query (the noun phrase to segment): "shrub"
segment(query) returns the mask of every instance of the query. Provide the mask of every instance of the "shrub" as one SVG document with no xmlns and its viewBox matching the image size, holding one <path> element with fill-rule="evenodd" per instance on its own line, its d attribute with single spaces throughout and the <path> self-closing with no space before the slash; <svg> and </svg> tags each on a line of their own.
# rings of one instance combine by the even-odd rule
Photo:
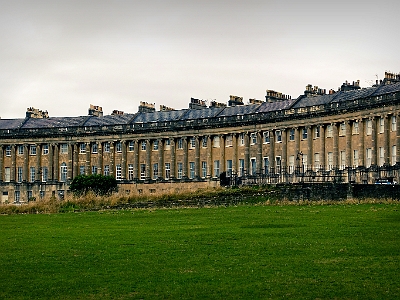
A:
<svg viewBox="0 0 400 300">
<path fill-rule="evenodd" d="M 86 194 L 90 191 L 97 195 L 110 195 L 112 192 L 117 191 L 117 182 L 115 178 L 111 176 L 106 176 L 98 174 L 94 174 L 90 175 L 80 175 L 74 178 L 70 185 L 70 189 L 75 195 L 80 196 Z"/>
</svg>

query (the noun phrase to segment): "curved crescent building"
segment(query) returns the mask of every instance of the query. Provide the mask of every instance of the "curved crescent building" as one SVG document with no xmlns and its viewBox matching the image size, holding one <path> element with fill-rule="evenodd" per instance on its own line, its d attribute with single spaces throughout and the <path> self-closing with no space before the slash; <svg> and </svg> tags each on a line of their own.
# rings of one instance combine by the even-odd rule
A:
<svg viewBox="0 0 400 300">
<path fill-rule="evenodd" d="M 207 106 L 206 101 L 192 98 L 188 109 L 176 110 L 163 106 L 157 112 L 153 104 L 141 102 L 138 112 L 132 114 L 115 111 L 110 115 L 103 115 L 101 107 L 90 105 L 88 116 L 68 117 L 49 117 L 46 111 L 28 108 L 25 119 L 0 119 L 0 193 L 2 203 L 19 203 L 48 196 L 63 196 L 68 190 L 71 179 L 80 174 L 101 174 L 114 176 L 118 180 L 120 192 L 128 193 L 158 193 L 218 186 L 222 177 L 240 182 L 253 178 L 263 180 L 267 183 L 295 182 L 306 178 L 317 180 L 329 180 L 329 174 L 342 174 L 345 181 L 372 183 L 378 178 L 362 178 L 369 169 L 385 168 L 393 172 L 386 176 L 398 181 L 397 167 L 400 163 L 400 74 L 386 73 L 383 80 L 368 88 L 360 88 L 359 82 L 345 82 L 338 91 L 327 91 L 308 85 L 303 95 L 296 99 L 268 89 L 264 101 L 252 99 L 246 105 L 241 97 L 231 96 L 227 104 L 212 102 Z"/>
</svg>

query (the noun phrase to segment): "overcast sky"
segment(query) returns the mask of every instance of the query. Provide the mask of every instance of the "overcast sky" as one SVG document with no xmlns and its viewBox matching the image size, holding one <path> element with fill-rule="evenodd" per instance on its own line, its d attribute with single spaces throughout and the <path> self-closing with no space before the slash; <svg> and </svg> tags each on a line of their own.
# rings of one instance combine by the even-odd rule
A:
<svg viewBox="0 0 400 300">
<path fill-rule="evenodd" d="M 359 79 L 364 88 L 378 77 L 383 78 L 385 71 L 400 72 L 400 40 L 398 21 L 400 6 L 399 0 L 361 1 L 274 1 L 268 0 L 224 1 L 156 0 L 138 1 L 88 1 L 0 0 L 0 118 L 24 118 L 27 106 L 49 111 L 49 116 L 86 116 L 90 104 L 102 106 L 105 115 L 116 109 L 129 113 L 137 112 L 140 100 L 156 104 L 157 111 L 161 103 L 177 109 L 187 108 L 191 97 L 227 103 L 230 94 L 244 97 L 245 101 L 251 98 L 264 99 L 266 89 L 272 89 L 296 97 L 302 94 L 307 83 L 327 89 L 337 89 L 345 80 L 352 81 Z"/>
</svg>

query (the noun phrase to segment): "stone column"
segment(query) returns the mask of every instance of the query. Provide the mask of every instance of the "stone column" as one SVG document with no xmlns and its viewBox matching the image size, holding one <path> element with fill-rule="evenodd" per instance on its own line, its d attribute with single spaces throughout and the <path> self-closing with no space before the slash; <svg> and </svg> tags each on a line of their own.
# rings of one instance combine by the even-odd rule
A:
<svg viewBox="0 0 400 300">
<path fill-rule="evenodd" d="M 10 180 L 11 182 L 16 181 L 16 145 L 14 144 L 12 145 L 11 146 L 11 165 L 10 176 Z M 24 162 L 24 170 L 25 168 L 25 160 Z M 24 153 L 26 152 L 24 148 Z"/>
<path fill-rule="evenodd" d="M 158 141 L 159 147 L 158 151 L 159 153 L 159 160 L 158 162 L 159 166 L 159 170 L 158 179 L 163 181 L 165 173 L 164 175 L 165 170 L 164 165 L 164 141 L 161 137 Z"/>
<path fill-rule="evenodd" d="M 275 171 L 275 130 L 271 130 L 270 133 L 270 141 L 269 158 L 269 165 L 271 169 L 274 173 Z"/>
<path fill-rule="evenodd" d="M 195 138 L 195 178 L 196 180 L 200 180 L 201 176 L 200 171 L 200 164 L 201 166 L 200 157 L 200 137 L 198 136 L 193 137 Z"/>
<path fill-rule="evenodd" d="M 262 156 L 262 144 L 263 146 L 262 137 L 262 133 L 263 132 L 259 131 L 257 133 L 257 154 L 256 158 L 257 164 L 257 174 L 261 174 L 260 175 L 263 173 Z"/>
<path fill-rule="evenodd" d="M 209 137 L 204 137 L 208 139 L 207 142 L 207 178 L 211 179 L 213 174 L 212 169 L 213 171 L 213 164 L 212 147 L 212 142 L 213 140 L 211 136 L 207 136 Z"/>
<path fill-rule="evenodd" d="M 121 143 L 122 150 L 121 167 L 121 179 L 124 180 L 128 178 L 127 175 L 127 144 L 126 140 L 122 140 Z"/>
<path fill-rule="evenodd" d="M 339 166 L 339 148 L 338 150 L 339 135 L 338 128 L 339 124 L 338 123 L 334 123 L 332 124 L 333 128 L 333 162 L 334 168 L 338 168 Z"/>
<path fill-rule="evenodd" d="M 295 153 L 296 163 L 296 167 L 300 167 L 301 165 L 301 159 L 297 159 L 299 158 L 299 153 L 301 153 L 300 140 L 300 129 L 301 128 L 298 127 L 294 128 L 295 132 Z"/>
<path fill-rule="evenodd" d="M 152 177 L 151 170 L 151 165 L 152 167 L 151 160 L 151 154 L 152 148 L 151 150 L 152 144 L 152 143 L 148 138 L 146 141 L 146 175 L 145 179 L 148 181 L 149 179 L 150 181 Z"/>
<path fill-rule="evenodd" d="M 36 177 L 36 181 L 41 181 L 42 178 L 41 177 L 42 174 L 41 163 L 42 145 L 38 143 L 39 144 L 36 144 Z"/>
<path fill-rule="evenodd" d="M 312 126 L 307 126 L 307 161 L 308 166 L 306 166 L 307 171 L 308 169 L 313 170 L 314 165 L 313 148 L 313 141 Z"/>
<path fill-rule="evenodd" d="M 220 174 L 226 171 L 225 164 L 225 135 L 221 135 L 219 136 L 220 138 Z"/>
<path fill-rule="evenodd" d="M 377 145 L 377 140 L 378 136 L 377 129 L 377 124 L 378 118 L 374 117 L 371 118 L 372 124 L 372 131 L 371 135 L 372 147 L 372 154 L 371 165 L 377 165 L 377 156 L 378 152 Z"/>
<path fill-rule="evenodd" d="M 3 145 L 0 145 L 0 182 L 3 182 L 3 176 L 4 160 L 4 149 Z"/>
<path fill-rule="evenodd" d="M 73 143 L 73 171 L 72 178 L 73 178 L 79 175 L 79 144 L 77 143 Z"/>
<path fill-rule="evenodd" d="M 320 152 L 321 154 L 320 161 L 323 169 L 326 169 L 326 164 L 327 166 L 326 159 L 325 142 L 325 124 L 321 124 L 320 127 Z"/>
<path fill-rule="evenodd" d="M 115 170 L 115 141 L 111 141 L 110 144 L 110 176 L 116 177 L 115 174 L 116 173 Z"/>
<path fill-rule="evenodd" d="M 250 163 L 250 134 L 249 132 L 245 132 L 244 135 L 244 170 L 247 175 L 251 174 L 250 173 L 250 167 L 249 169 Z"/>
<path fill-rule="evenodd" d="M 29 146 L 26 144 L 23 145 L 24 151 L 24 156 L 23 173 L 23 181 L 28 182 L 30 181 L 29 174 Z M 15 179 L 16 181 L 16 177 L 14 177 Z"/>
<path fill-rule="evenodd" d="M 400 113 L 396 115 L 396 164 L 400 165 Z"/>
<path fill-rule="evenodd" d="M 72 143 L 68 143 L 68 156 L 67 173 L 67 180 L 72 180 L 73 176 L 73 155 L 74 145 Z"/>
<path fill-rule="evenodd" d="M 346 167 L 352 167 L 352 126 L 352 121 L 348 120 L 345 124 L 346 124 Z"/>
<path fill-rule="evenodd" d="M 139 168 L 139 145 L 140 141 L 138 140 L 134 140 L 134 151 L 133 168 L 133 177 L 134 181 L 136 181 L 140 178 L 138 176 Z"/>
<path fill-rule="evenodd" d="M 186 137 L 182 137 L 183 149 L 183 163 L 182 178 L 184 179 L 188 179 L 188 138 L 185 136 Z"/>
<path fill-rule="evenodd" d="M 390 165 L 390 131 L 389 127 L 390 117 L 387 115 L 385 115 L 384 118 L 384 146 L 384 164 L 386 165 Z"/>
<path fill-rule="evenodd" d="M 98 145 L 98 161 L 97 159 L 98 167 L 98 173 L 100 174 L 104 174 L 103 165 L 103 146 L 102 142 L 99 142 Z"/>
<path fill-rule="evenodd" d="M 282 166 L 282 170 L 286 170 L 287 168 L 287 129 L 285 128 L 281 130 L 282 134 L 282 157 L 281 162 Z"/>
<path fill-rule="evenodd" d="M 91 147 L 90 142 L 86 142 L 85 145 L 85 171 L 86 175 L 90 175 L 91 173 Z"/>
<path fill-rule="evenodd" d="M 365 166 L 365 158 L 364 160 L 365 154 L 365 132 L 364 125 L 364 121 L 362 118 L 358 120 L 359 126 L 359 145 L 358 143 L 359 151 L 359 166 Z"/>
<path fill-rule="evenodd" d="M 237 139 L 238 141 L 238 136 L 235 132 L 233 135 L 232 133 L 232 144 L 233 148 L 232 165 L 232 170 L 233 174 L 237 174 L 238 170 L 237 166 L 238 162 L 238 146 Z"/>
<path fill-rule="evenodd" d="M 175 140 L 176 139 L 172 138 L 170 140 L 171 161 L 171 179 L 175 179 L 176 177 L 176 161 L 175 144 Z"/>
<path fill-rule="evenodd" d="M 54 180 L 54 144 L 51 144 L 49 143 L 48 164 L 48 169 L 49 167 L 48 174 L 48 180 L 50 181 Z"/>
<path fill-rule="evenodd" d="M 59 145 L 60 144 L 56 143 L 54 145 L 54 163 L 53 167 L 54 177 L 53 179 L 56 181 L 60 181 L 59 174 L 60 167 L 59 164 Z"/>
</svg>

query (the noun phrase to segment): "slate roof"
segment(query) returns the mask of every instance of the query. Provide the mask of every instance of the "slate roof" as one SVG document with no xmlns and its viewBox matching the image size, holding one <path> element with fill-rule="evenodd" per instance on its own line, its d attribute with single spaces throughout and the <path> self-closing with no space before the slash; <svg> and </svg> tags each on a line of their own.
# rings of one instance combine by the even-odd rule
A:
<svg viewBox="0 0 400 300">
<path fill-rule="evenodd" d="M 251 114 L 255 112 L 260 105 L 261 104 L 252 104 L 248 105 L 241 105 L 230 107 L 226 107 L 217 115 L 220 116 L 229 116 L 242 115 Z"/>
<path fill-rule="evenodd" d="M 23 123 L 26 120 L 24 119 L 0 119 L 0 130 L 9 129 L 16 129 L 20 127 Z"/>
<path fill-rule="evenodd" d="M 135 116 L 135 114 L 125 114 L 123 115 L 108 115 L 101 117 L 96 117 L 92 116 L 88 118 L 86 122 L 82 125 L 87 126 L 105 126 L 124 125 L 130 123 L 130 122 Z"/>
<path fill-rule="evenodd" d="M 38 119 L 32 118 L 26 119 L 26 121 L 21 127 L 21 129 L 25 129 L 46 128 L 55 128 L 72 127 L 76 127 L 81 126 L 88 117 L 89 116 L 81 116 L 79 117 L 55 117 L 44 119 Z"/>
<path fill-rule="evenodd" d="M 134 118 L 133 123 L 139 123 L 158 122 L 175 121 L 179 120 L 182 115 L 187 111 L 184 110 L 175 110 L 171 111 L 159 111 L 144 113 L 145 112 L 140 113 Z"/>
<path fill-rule="evenodd" d="M 296 101 L 293 99 L 289 99 L 291 100 L 286 100 L 269 103 L 270 102 L 263 102 L 259 107 L 257 111 L 258 112 L 264 113 L 265 112 L 277 111 L 287 109 L 291 107 L 291 105 Z"/>
<path fill-rule="evenodd" d="M 340 102 L 350 101 L 363 98 L 379 96 L 396 92 L 400 92 L 400 82 L 397 83 L 343 92 L 341 91 L 331 95 L 305 96 L 300 96 L 299 98 L 273 102 L 264 102 L 260 104 L 242 105 L 231 107 L 212 107 L 201 109 L 186 109 L 169 111 L 141 112 L 135 114 L 109 115 L 99 117 L 91 116 L 63 117 L 53 117 L 45 119 L 26 118 L 24 119 L 0 119 L 0 130 L 30 129 L 49 128 L 59 128 L 89 126 L 104 126 L 125 125 L 139 123 L 148 123 L 163 122 L 184 121 L 230 116 L 245 115 L 278 111 L 288 109 L 314 106 Z"/>
<path fill-rule="evenodd" d="M 224 110 L 224 108 L 220 108 L 212 107 L 211 108 L 197 109 L 192 109 L 186 110 L 185 114 L 181 116 L 180 120 L 185 120 L 202 119 L 211 118 L 217 116 L 220 112 Z"/>
</svg>

